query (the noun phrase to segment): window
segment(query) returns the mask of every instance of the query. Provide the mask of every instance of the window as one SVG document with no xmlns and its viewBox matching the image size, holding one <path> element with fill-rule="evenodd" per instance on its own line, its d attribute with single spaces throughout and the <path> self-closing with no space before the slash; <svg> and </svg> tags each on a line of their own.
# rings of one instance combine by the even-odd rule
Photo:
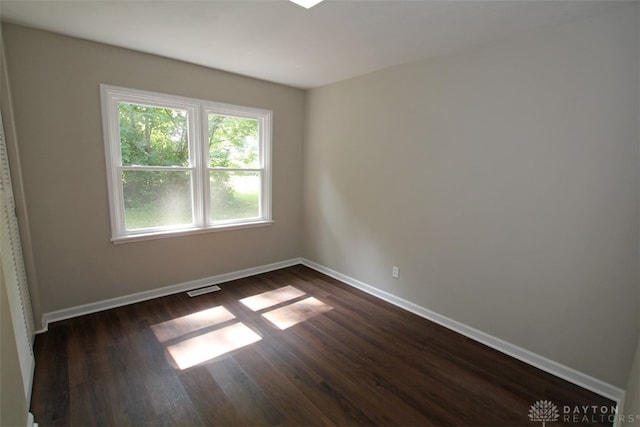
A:
<svg viewBox="0 0 640 427">
<path fill-rule="evenodd" d="M 271 224 L 270 180 L 271 111 L 110 86 L 101 85 L 104 130 L 112 235 L 112 241 L 147 239 L 177 233 L 182 234 L 232 228 Z"/>
</svg>

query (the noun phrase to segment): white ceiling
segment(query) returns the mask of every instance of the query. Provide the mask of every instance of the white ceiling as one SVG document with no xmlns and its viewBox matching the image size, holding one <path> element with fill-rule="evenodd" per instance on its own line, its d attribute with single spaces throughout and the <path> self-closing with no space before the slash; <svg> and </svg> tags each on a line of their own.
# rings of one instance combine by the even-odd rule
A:
<svg viewBox="0 0 640 427">
<path fill-rule="evenodd" d="M 512 0 L 508 1 L 472 0 L 327 0 L 308 10 L 286 0 L 217 0 L 201 1 L 179 0 L 146 1 L 136 0 L 78 0 L 68 1 L 0 0 L 0 14 L 5 21 L 146 52 L 302 88 L 316 87 L 394 65 L 430 57 L 531 29 L 599 13 L 610 7 L 620 6 L 623 2 L 615 0 Z"/>
</svg>

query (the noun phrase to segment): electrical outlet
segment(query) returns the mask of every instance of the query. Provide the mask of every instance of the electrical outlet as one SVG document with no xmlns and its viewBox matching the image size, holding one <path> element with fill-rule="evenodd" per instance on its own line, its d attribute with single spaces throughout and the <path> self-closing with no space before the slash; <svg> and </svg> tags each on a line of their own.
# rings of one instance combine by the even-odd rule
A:
<svg viewBox="0 0 640 427">
<path fill-rule="evenodd" d="M 399 277 L 399 267 L 395 266 L 393 266 L 392 269 L 392 277 L 396 279 L 400 278 Z"/>
</svg>

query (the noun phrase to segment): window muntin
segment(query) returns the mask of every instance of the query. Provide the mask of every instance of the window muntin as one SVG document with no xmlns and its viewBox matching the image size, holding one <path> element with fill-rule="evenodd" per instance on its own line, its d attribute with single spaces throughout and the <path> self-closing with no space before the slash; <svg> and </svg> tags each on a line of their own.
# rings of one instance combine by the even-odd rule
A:
<svg viewBox="0 0 640 427">
<path fill-rule="evenodd" d="M 270 200 L 270 151 L 271 111 L 263 110 L 116 87 L 101 85 L 108 181 L 113 241 L 155 237 L 167 234 L 192 232 L 261 225 L 271 223 Z"/>
</svg>

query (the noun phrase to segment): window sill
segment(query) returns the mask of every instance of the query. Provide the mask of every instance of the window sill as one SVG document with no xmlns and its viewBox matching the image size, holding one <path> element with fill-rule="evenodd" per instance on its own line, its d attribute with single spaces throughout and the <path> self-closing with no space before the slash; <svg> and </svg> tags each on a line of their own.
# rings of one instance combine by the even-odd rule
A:
<svg viewBox="0 0 640 427">
<path fill-rule="evenodd" d="M 165 230 L 146 233 L 135 234 L 111 238 L 111 242 L 115 244 L 122 244 L 148 240 L 176 237 L 215 232 L 226 231 L 248 228 L 270 226 L 275 222 L 272 220 L 262 220 L 248 223 L 224 224 L 212 226 L 205 228 L 191 228 L 172 230 Z"/>
</svg>

